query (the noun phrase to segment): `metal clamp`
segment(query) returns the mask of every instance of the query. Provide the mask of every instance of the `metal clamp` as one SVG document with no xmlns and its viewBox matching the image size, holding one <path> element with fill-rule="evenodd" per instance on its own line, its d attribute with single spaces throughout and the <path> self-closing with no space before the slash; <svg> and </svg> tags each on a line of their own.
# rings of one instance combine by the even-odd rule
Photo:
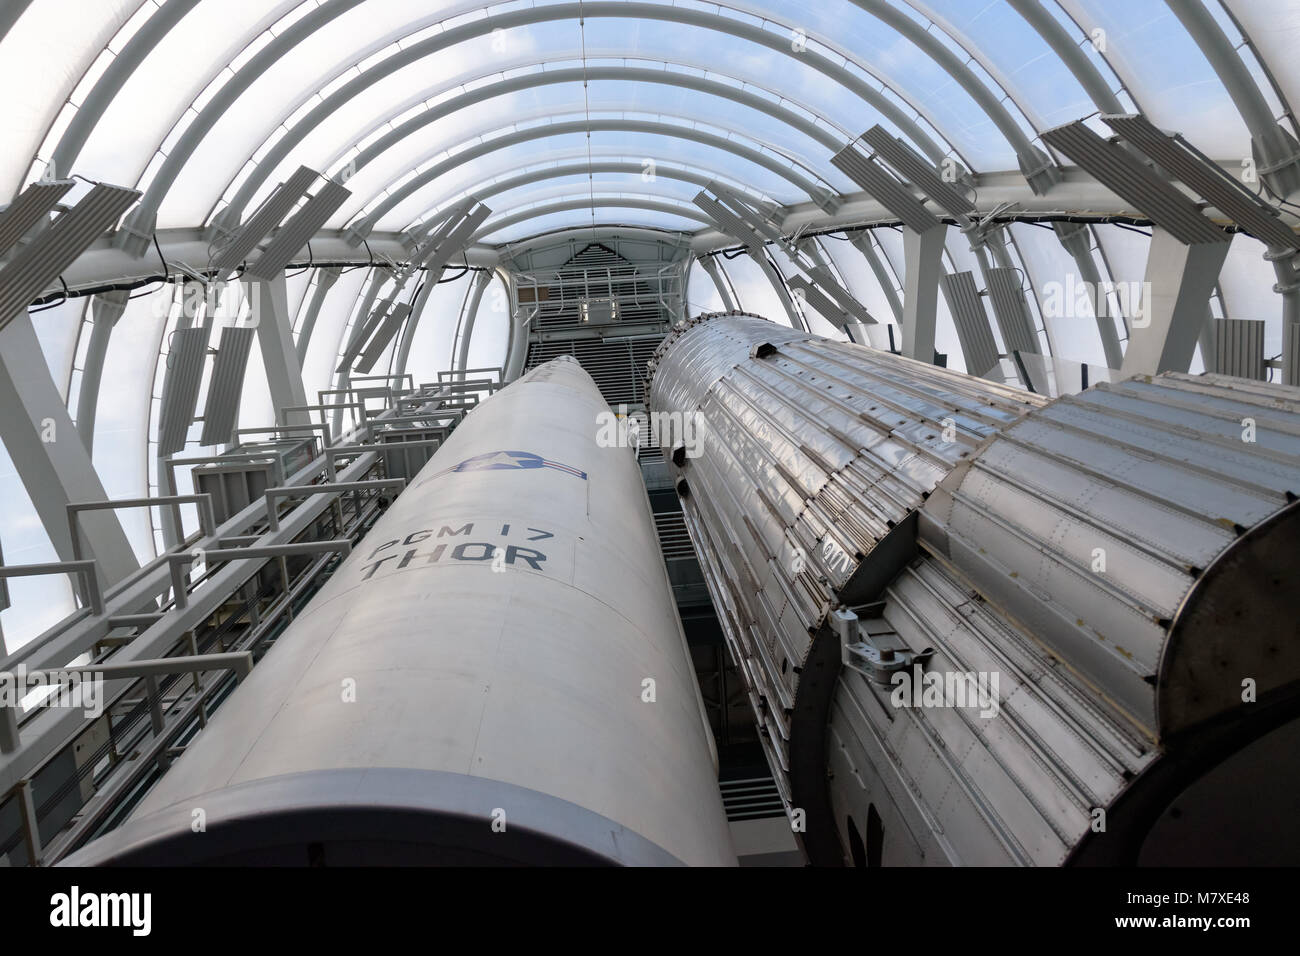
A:
<svg viewBox="0 0 1300 956">
<path fill-rule="evenodd" d="M 894 630 L 884 627 L 872 632 L 852 610 L 841 608 L 831 612 L 831 624 L 841 638 L 841 661 L 844 666 L 859 673 L 873 682 L 888 685 L 894 672 L 911 669 L 914 665 L 923 666 L 935 653 L 931 647 L 918 652 L 913 651 Z M 872 605 L 871 608 L 879 609 L 881 605 Z"/>
</svg>

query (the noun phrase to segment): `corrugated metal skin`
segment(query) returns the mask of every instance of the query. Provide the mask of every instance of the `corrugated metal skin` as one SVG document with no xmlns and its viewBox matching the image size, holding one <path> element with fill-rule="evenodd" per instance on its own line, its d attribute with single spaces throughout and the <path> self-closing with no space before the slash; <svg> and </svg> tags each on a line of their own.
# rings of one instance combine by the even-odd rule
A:
<svg viewBox="0 0 1300 956">
<path fill-rule="evenodd" d="M 223 328 L 209 384 L 203 417 L 204 423 L 200 445 L 222 444 L 231 440 L 239 408 L 247 362 L 255 332 L 254 328 L 228 326 Z"/>
<path fill-rule="evenodd" d="M 999 710 L 994 720 L 980 716 L 979 707 L 895 707 L 891 702 L 892 687 L 875 684 L 853 669 L 841 670 L 829 723 L 828 766 L 834 819 L 847 846 L 849 821 L 861 831 L 874 807 L 885 832 L 883 865 L 1060 865 L 1091 825 L 1093 808 L 1107 806 L 1155 755 L 1152 745 L 1053 662 L 1040 645 L 1012 627 L 986 603 L 970 600 L 971 585 L 940 561 L 923 557 L 897 577 L 884 595 L 883 621 L 914 648 L 934 648 L 927 672 L 998 673 Z"/>
<path fill-rule="evenodd" d="M 1261 320 L 1227 319 L 1215 319 L 1213 324 L 1215 339 L 1214 371 L 1220 374 L 1265 381 L 1264 351 L 1265 322 Z"/>
<path fill-rule="evenodd" d="M 967 271 L 947 274 L 941 277 L 940 283 L 955 324 L 968 372 L 975 375 L 985 374 L 999 364 L 999 355 L 986 312 L 972 274 Z"/>
<path fill-rule="evenodd" d="M 1156 687 L 1170 630 L 1202 572 L 1249 530 L 1287 506 L 1300 491 L 1300 390 L 1249 384 L 1222 377 L 1167 374 L 1099 385 L 1076 396 L 1066 396 L 1009 427 L 941 485 L 922 508 L 921 537 L 966 574 L 983 593 L 1119 705 L 1153 740 L 1172 729 L 1157 719 L 1157 694 L 1179 694 L 1179 688 Z M 1253 441 L 1242 441 L 1247 418 L 1253 423 Z M 1284 654 L 1268 670 L 1281 674 Z"/>
<path fill-rule="evenodd" d="M 652 362 L 649 401 L 652 411 L 701 415 L 702 453 L 680 469 L 689 489 L 682 507 L 715 604 L 761 725 L 766 726 L 774 766 L 789 772 L 790 712 L 798 702 L 802 672 L 837 595 L 880 541 L 917 507 L 951 468 L 989 436 L 1041 402 L 1027 393 L 875 350 L 830 341 L 743 314 L 704 316 L 674 329 Z M 766 358 L 751 358 L 752 348 L 770 343 L 780 351 Z M 829 541 L 848 557 L 826 556 Z"/>
<path fill-rule="evenodd" d="M 808 811 L 804 846 L 814 863 L 837 863 L 851 852 L 887 863 L 1052 865 L 1167 857 L 1178 838 L 1154 823 L 1187 785 L 1231 755 L 1251 750 L 1273 728 L 1243 702 L 1241 676 L 1250 675 L 1274 714 L 1295 714 L 1300 661 L 1290 588 L 1300 570 L 1300 390 L 1219 376 L 1160 375 L 1104 385 L 1046 404 L 1035 396 L 876 351 L 827 341 L 733 313 L 703 317 L 674 329 L 651 364 L 651 409 L 702 413 L 701 455 L 677 465 L 684 517 L 732 654 L 745 681 L 785 806 Z M 995 715 L 946 702 L 911 705 L 893 699 L 894 677 L 911 671 L 916 654 L 926 677 L 997 676 Z M 1235 786 L 1219 803 L 1243 800 L 1269 765 L 1257 763 Z M 827 539 L 855 557 L 851 579 L 819 547 Z M 946 417 L 961 428 L 950 443 L 934 445 L 934 427 Z M 826 694 L 825 720 L 810 723 L 801 702 Z M 839 839 L 814 839 L 813 815 Z M 806 568 L 795 573 L 795 548 L 803 548 Z"/>
<path fill-rule="evenodd" d="M 160 420 L 158 432 L 159 454 L 170 454 L 183 449 L 193 419 L 207 351 L 209 329 L 202 326 L 176 330 L 170 338 L 164 396 L 160 404 Z"/>
</svg>

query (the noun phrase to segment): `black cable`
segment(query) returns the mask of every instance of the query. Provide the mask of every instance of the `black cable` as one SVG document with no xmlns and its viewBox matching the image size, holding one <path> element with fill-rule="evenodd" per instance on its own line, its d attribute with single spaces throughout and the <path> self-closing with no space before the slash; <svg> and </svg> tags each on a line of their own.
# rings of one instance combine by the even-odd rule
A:
<svg viewBox="0 0 1300 956">
<path fill-rule="evenodd" d="M 459 272 L 452 276 L 438 279 L 436 284 L 441 284 L 458 280 L 466 275 L 470 270 L 468 264 Z"/>
<path fill-rule="evenodd" d="M 155 294 L 160 289 L 147 289 L 146 291 L 137 293 L 133 295 L 128 296 L 128 299 L 131 300 Z M 159 280 L 162 285 L 166 285 L 170 282 L 169 278 L 165 277 Z M 113 292 L 118 290 L 109 290 Z"/>
<path fill-rule="evenodd" d="M 62 295 L 59 300 L 35 309 L 28 308 L 28 314 L 37 314 L 41 312 L 56 308 L 67 302 L 71 297 L 69 289 L 61 274 L 58 278 L 62 286 Z"/>
<path fill-rule="evenodd" d="M 163 267 L 164 276 L 169 276 L 170 272 L 169 266 L 162 251 L 155 231 L 152 236 L 154 246 L 158 254 Z"/>
<path fill-rule="evenodd" d="M 1116 221 L 1117 222 L 1109 223 L 1115 225 L 1118 227 L 1144 236 L 1150 238 L 1153 234 L 1148 231 Z"/>
<path fill-rule="evenodd" d="M 37 308 L 28 308 L 28 315 L 33 315 L 59 307 L 68 301 L 68 297 L 65 296 L 57 301 Z"/>
</svg>

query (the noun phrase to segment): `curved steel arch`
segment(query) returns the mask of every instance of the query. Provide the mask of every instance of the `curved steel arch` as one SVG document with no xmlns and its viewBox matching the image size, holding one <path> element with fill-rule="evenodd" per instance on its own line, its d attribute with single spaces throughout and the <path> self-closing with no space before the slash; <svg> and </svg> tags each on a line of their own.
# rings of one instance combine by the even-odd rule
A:
<svg viewBox="0 0 1300 956">
<path fill-rule="evenodd" d="M 507 79 L 475 88 L 428 109 L 403 123 L 369 145 L 354 158 L 349 166 L 358 172 L 394 145 L 426 126 L 462 110 L 495 97 L 548 85 L 596 80 L 632 81 L 686 88 L 727 99 L 771 116 L 835 153 L 854 135 L 845 133 L 839 136 L 778 103 L 722 82 L 692 75 L 638 67 L 580 67 L 545 71 Z M 296 126 L 278 141 L 241 185 L 222 215 L 240 216 L 257 191 L 272 173 L 289 155 L 295 145 L 312 130 L 305 130 L 295 138 Z M 500 72 L 494 71 L 458 82 L 455 86 L 461 86 Z"/>
<path fill-rule="evenodd" d="M 880 0 L 850 0 L 853 5 L 889 26 L 912 43 L 934 61 L 965 90 L 990 119 L 1016 152 L 1020 168 L 1031 188 L 1036 193 L 1046 192 L 1060 177 L 1059 167 L 1048 153 L 1035 147 L 992 90 L 986 85 L 949 49 L 935 36 L 900 9 Z M 933 18 L 926 16 L 931 25 L 937 25 Z"/>
<path fill-rule="evenodd" d="M 570 133 L 605 132 L 644 132 L 665 137 L 691 140 L 729 152 L 767 169 L 790 182 L 815 201 L 822 190 L 809 180 L 765 154 L 728 139 L 696 129 L 649 121 L 617 119 L 556 123 L 527 128 L 497 137 L 460 151 L 409 180 L 351 227 L 358 235 L 366 235 L 383 215 L 423 187 L 456 167 L 507 146 Z"/>
<path fill-rule="evenodd" d="M 674 215 L 706 224 L 711 224 L 711 220 L 700 210 L 692 206 L 664 201 L 652 195 L 634 194 L 603 196 L 598 194 L 593 198 L 586 192 L 569 194 L 576 198 L 567 199 L 562 195 L 555 198 L 555 202 L 543 201 L 543 205 L 523 209 L 497 219 L 489 218 L 474 234 L 471 241 L 476 242 L 487 236 L 513 225 L 549 214 L 588 208 L 634 208 Z"/>
<path fill-rule="evenodd" d="M 420 234 L 425 224 L 435 220 L 448 204 L 471 196 L 484 197 L 483 189 L 493 189 L 500 182 L 512 181 L 526 177 L 540 176 L 550 170 L 568 165 L 585 175 L 588 162 L 601 165 L 621 164 L 627 170 L 602 169 L 601 172 L 645 172 L 645 158 L 631 150 L 615 147 L 593 147 L 589 154 L 583 147 L 545 151 L 544 156 L 521 168 L 516 162 L 484 174 L 484 178 L 469 186 L 458 186 L 434 198 L 411 222 L 405 231 L 409 234 Z M 684 155 L 676 150 L 677 140 L 664 140 L 656 145 L 656 170 L 667 168 L 698 176 L 703 185 L 712 180 L 749 197 L 759 206 L 781 206 L 780 202 L 757 187 L 737 180 L 735 170 L 725 170 L 717 163 L 697 162 L 695 157 Z"/>
<path fill-rule="evenodd" d="M 321 5 L 298 20 L 259 51 L 230 78 L 202 108 L 188 125 L 151 180 L 143 196 L 128 218 L 127 223 L 152 222 L 165 195 L 206 135 L 244 91 L 287 52 L 311 34 L 364 0 L 324 0 Z M 122 232 L 130 234 L 124 223 Z"/>
<path fill-rule="evenodd" d="M 1007 0 L 1008 4 L 1037 32 L 1061 60 L 1099 110 L 1105 113 L 1123 113 L 1124 109 L 1119 99 L 1110 88 L 1102 74 L 1083 51 L 1076 38 L 1072 38 L 1061 23 L 1036 0 Z"/>
<path fill-rule="evenodd" d="M 522 174 L 502 181 L 486 183 L 462 191 L 467 195 L 471 195 L 481 201 L 522 186 L 568 176 L 583 175 L 591 173 L 618 173 L 639 174 L 644 172 L 644 168 L 640 163 L 607 161 L 608 162 L 579 163 L 563 166 L 547 167 Z M 722 178 L 718 175 L 711 175 L 656 163 L 654 176 L 694 184 L 703 187 Z M 747 186 L 728 183 L 729 187 L 738 191 L 756 201 L 762 202 L 763 198 L 754 194 Z M 437 205 L 443 205 L 443 200 L 430 209 L 432 215 L 437 216 Z M 421 215 L 422 221 L 429 216 Z"/>
<path fill-rule="evenodd" d="M 325 99 L 302 120 L 310 131 L 342 102 L 401 67 L 460 42 L 486 35 L 494 30 L 551 21 L 600 17 L 667 21 L 716 30 L 768 48 L 811 66 L 868 102 L 936 162 L 947 155 L 899 105 L 831 59 L 811 50 L 794 51 L 786 40 L 762 28 L 724 15 L 647 2 L 598 0 L 594 2 L 564 3 L 490 14 L 472 23 L 452 28 L 410 46 L 374 65 Z M 327 0 L 319 7 L 298 20 L 256 54 L 225 83 L 185 129 L 151 181 L 133 216 L 133 221 L 152 219 L 180 171 L 206 135 L 239 95 L 299 41 L 364 0 Z M 926 111 L 895 90 L 922 117 Z M 848 53 L 835 52 L 864 69 Z M 938 125 L 927 118 L 933 129 L 940 131 Z M 954 145 L 951 151 L 961 157 Z"/>
<path fill-rule="evenodd" d="M 198 4 L 201 0 L 166 0 L 127 42 L 101 75 L 84 99 L 61 136 L 50 158 L 55 170 L 70 173 L 76 160 L 103 113 L 139 65 L 172 28 Z"/>
</svg>

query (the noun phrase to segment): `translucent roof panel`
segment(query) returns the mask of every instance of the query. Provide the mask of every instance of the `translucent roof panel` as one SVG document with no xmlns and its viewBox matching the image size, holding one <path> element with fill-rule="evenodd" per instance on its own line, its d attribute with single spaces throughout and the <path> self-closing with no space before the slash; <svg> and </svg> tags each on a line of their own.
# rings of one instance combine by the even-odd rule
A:
<svg viewBox="0 0 1300 956">
<path fill-rule="evenodd" d="M 1091 36 L 1098 29 L 1097 41 L 1105 46 L 1105 55 L 1122 80 L 1140 109 L 1161 127 L 1179 130 L 1200 148 L 1218 158 L 1250 155 L 1249 136 L 1240 114 L 1205 56 L 1166 4 L 1123 0 L 1063 0 L 1062 5 Z"/>
<path fill-rule="evenodd" d="M 500 276 L 494 276 L 484 291 L 479 303 L 467 354 L 467 368 L 490 368 L 504 366 L 510 331 L 510 315 L 508 294 Z"/>
<path fill-rule="evenodd" d="M 1056 56 L 1045 39 L 1008 4 L 999 2 L 971 2 L 967 0 L 927 0 L 914 5 L 940 21 L 943 30 L 961 38 L 964 46 L 997 73 L 1001 83 L 1013 94 L 1016 105 L 1040 128 L 1049 128 L 1089 114 L 1096 108 L 1078 79 L 1061 59 Z"/>
<path fill-rule="evenodd" d="M 0 153 L 0 190 L 6 197 L 16 191 L 26 179 L 34 154 L 60 111 L 107 44 L 141 4 L 141 0 L 104 0 L 90 9 L 79 0 L 46 0 L 30 4 L 5 38 L 0 63 L 0 88 L 10 92 L 0 100 L 0 125 L 7 145 Z"/>
<path fill-rule="evenodd" d="M 686 288 L 687 303 L 687 314 L 692 315 L 709 312 L 722 311 L 725 307 L 725 303 L 715 284 L 703 267 L 696 261 L 692 263 Z"/>
<path fill-rule="evenodd" d="M 793 14 L 788 5 L 776 2 L 746 2 L 741 6 L 790 22 L 805 35 L 804 49 L 831 55 L 850 54 L 850 70 L 861 79 L 891 91 L 891 98 L 910 113 L 919 113 L 967 162 L 980 169 L 1015 168 L 1015 152 L 964 87 L 918 45 L 874 15 L 850 3 L 831 5 L 808 4 Z M 895 5 L 904 17 L 923 26 L 928 22 L 908 6 Z M 856 123 L 864 128 L 872 122 L 866 115 Z"/>
</svg>

